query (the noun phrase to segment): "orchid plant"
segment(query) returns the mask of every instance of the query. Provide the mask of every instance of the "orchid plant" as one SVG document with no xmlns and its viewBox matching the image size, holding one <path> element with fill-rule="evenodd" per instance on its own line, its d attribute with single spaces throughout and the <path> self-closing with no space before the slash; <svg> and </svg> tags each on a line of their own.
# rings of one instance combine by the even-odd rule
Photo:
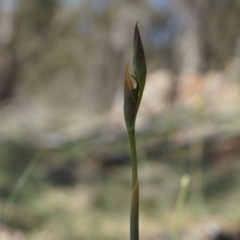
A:
<svg viewBox="0 0 240 240">
<path fill-rule="evenodd" d="M 129 63 L 127 63 L 125 72 L 124 95 L 124 111 L 125 121 L 129 138 L 130 146 L 131 150 L 132 172 L 132 198 L 131 202 L 130 225 L 130 240 L 139 240 L 139 182 L 138 177 L 137 156 L 135 134 L 135 125 L 137 113 L 140 105 L 145 85 L 147 69 L 146 64 L 144 51 L 138 26 L 137 23 L 135 27 L 134 38 L 134 48 L 133 65 L 134 75 L 130 75 L 129 70 Z M 132 83 L 135 81 L 136 85 Z"/>
</svg>

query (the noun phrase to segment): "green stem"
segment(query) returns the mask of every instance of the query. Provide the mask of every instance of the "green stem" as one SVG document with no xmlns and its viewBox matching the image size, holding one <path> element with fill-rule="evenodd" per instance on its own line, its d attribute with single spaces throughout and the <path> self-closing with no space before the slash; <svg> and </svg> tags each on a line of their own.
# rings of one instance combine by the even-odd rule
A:
<svg viewBox="0 0 240 240">
<path fill-rule="evenodd" d="M 134 191 L 134 188 L 138 179 L 138 175 L 137 162 L 137 155 L 136 146 L 135 133 L 135 129 L 131 130 L 129 130 L 128 133 L 130 143 L 131 151 L 132 170 L 132 187 Z"/>
<path fill-rule="evenodd" d="M 135 136 L 135 129 L 131 130 L 128 130 L 129 139 L 130 143 L 131 151 L 132 171 L 132 190 L 133 188 L 132 196 L 131 207 L 130 226 L 130 240 L 139 240 L 139 185 L 138 178 L 137 159 L 136 143 Z"/>
</svg>

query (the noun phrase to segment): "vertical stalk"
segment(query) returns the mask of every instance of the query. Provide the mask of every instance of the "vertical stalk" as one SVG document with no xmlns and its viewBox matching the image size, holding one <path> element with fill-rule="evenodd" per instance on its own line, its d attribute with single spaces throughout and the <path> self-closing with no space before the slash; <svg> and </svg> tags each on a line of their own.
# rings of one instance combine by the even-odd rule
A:
<svg viewBox="0 0 240 240">
<path fill-rule="evenodd" d="M 138 178 L 137 159 L 136 145 L 135 134 L 135 129 L 131 130 L 129 130 L 128 133 L 130 144 L 131 150 L 132 170 L 132 197 L 131 204 L 130 223 L 130 240 L 139 240 L 139 183 Z"/>
<path fill-rule="evenodd" d="M 131 153 L 132 169 L 132 189 L 134 190 L 135 185 L 138 180 L 138 176 L 137 161 L 136 143 L 135 136 L 135 129 L 131 130 L 129 130 L 128 133 L 130 143 Z"/>
</svg>

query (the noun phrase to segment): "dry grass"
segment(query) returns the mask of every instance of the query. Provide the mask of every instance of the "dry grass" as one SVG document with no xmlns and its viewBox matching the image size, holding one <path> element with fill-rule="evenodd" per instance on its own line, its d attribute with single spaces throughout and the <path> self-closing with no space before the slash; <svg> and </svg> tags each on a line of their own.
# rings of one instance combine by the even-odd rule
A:
<svg viewBox="0 0 240 240">
<path fill-rule="evenodd" d="M 66 188 L 58 187 L 57 188 L 45 183 L 40 186 L 38 193 L 34 196 L 32 195 L 30 189 L 26 188 L 24 194 L 24 199 L 16 205 L 13 205 L 13 210 L 9 218 L 9 222 L 26 229 L 24 230 L 29 240 L 51 239 L 52 240 L 74 239 L 95 240 L 109 239 L 113 240 L 128 239 L 129 225 L 129 217 L 131 189 L 131 174 L 129 166 L 125 166 L 111 171 L 108 175 L 97 181 L 79 183 L 75 186 Z M 181 172 L 174 172 L 170 166 L 154 162 L 141 162 L 139 171 L 141 188 L 140 206 L 140 230 L 141 238 L 148 240 L 158 239 L 171 236 L 173 228 L 174 207 L 179 188 L 179 183 L 181 176 Z M 239 205 L 240 189 L 234 188 L 225 193 L 219 192 L 208 198 L 203 202 L 199 197 L 199 189 L 195 189 L 191 188 L 181 219 L 180 227 L 183 238 L 189 234 L 193 234 L 199 232 L 204 235 L 205 227 L 210 222 L 214 221 L 226 228 L 234 228 L 238 223 L 240 210 Z"/>
</svg>

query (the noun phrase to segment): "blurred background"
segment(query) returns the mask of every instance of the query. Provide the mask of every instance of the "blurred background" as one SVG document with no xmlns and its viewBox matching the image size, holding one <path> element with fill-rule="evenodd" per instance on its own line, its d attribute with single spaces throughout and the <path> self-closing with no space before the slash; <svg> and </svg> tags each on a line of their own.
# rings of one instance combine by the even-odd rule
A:
<svg viewBox="0 0 240 240">
<path fill-rule="evenodd" d="M 129 216 L 131 193 L 131 170 L 128 141 L 123 118 L 123 92 L 124 70 L 127 62 L 132 61 L 134 26 L 138 21 L 144 47 L 148 69 L 146 87 L 137 121 L 137 144 L 139 155 L 140 201 L 140 237 L 146 240 L 170 239 L 174 231 L 175 207 L 179 192 L 182 175 L 188 174 L 191 178 L 185 203 L 178 225 L 180 239 L 217 239 L 216 235 L 223 232 L 237 238 L 240 226 L 240 162 L 240 2 L 231 0 L 38 0 L 0 0 L 0 216 L 0 239 L 31 240 L 47 239 L 52 240 L 74 239 L 95 240 L 120 240 L 129 238 Z"/>
</svg>

